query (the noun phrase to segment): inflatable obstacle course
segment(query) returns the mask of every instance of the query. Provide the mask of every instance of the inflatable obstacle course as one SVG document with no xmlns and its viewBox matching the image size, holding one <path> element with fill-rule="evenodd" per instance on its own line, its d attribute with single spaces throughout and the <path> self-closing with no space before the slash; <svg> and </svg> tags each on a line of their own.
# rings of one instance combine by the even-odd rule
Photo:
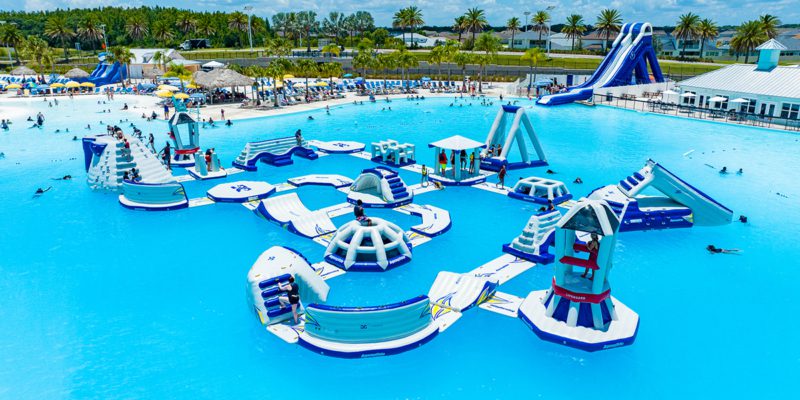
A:
<svg viewBox="0 0 800 400">
<path fill-rule="evenodd" d="M 508 192 L 508 197 L 544 205 L 548 205 L 551 201 L 555 206 L 569 200 L 573 197 L 569 192 L 563 182 L 544 178 L 534 177 L 527 177 L 519 180 L 514 186 L 512 190 Z"/>
<path fill-rule="evenodd" d="M 362 200 L 364 207 L 385 208 L 392 208 L 408 204 L 413 201 L 413 195 L 406 186 L 404 182 L 394 170 L 384 167 L 376 167 L 374 168 L 364 169 L 349 188 L 348 193 L 347 201 L 352 204 L 356 204 L 358 200 Z"/>
<path fill-rule="evenodd" d="M 311 160 L 315 160 L 319 157 L 317 153 L 307 145 L 305 141 L 298 142 L 296 137 L 291 136 L 255 142 L 251 142 L 247 143 L 241 153 L 233 162 L 233 166 L 239 168 L 249 171 L 253 171 L 257 170 L 256 162 L 261 161 L 272 166 L 284 166 L 293 164 L 292 155 L 294 155 Z"/>
<path fill-rule="evenodd" d="M 408 263 L 412 257 L 412 247 L 404 231 L 396 225 L 383 219 L 372 217 L 369 222 L 356 220 L 348 222 L 338 229 L 325 250 L 325 261 L 346 270 L 381 272 Z"/>
<path fill-rule="evenodd" d="M 289 231 L 307 238 L 312 238 L 332 232 L 337 229 L 325 212 L 320 210 L 316 211 L 312 211 L 306 208 L 295 192 L 283 195 L 274 197 L 269 197 L 261 201 L 255 209 L 255 213 L 288 229 Z"/>
<path fill-rule="evenodd" d="M 353 180 L 343 175 L 331 174 L 316 174 L 312 175 L 306 175 L 288 179 L 288 183 L 297 187 L 309 185 L 326 186 L 330 186 L 337 188 L 347 187 L 353 184 Z"/>
<path fill-rule="evenodd" d="M 498 171 L 504 166 L 509 170 L 519 169 L 547 165 L 545 154 L 531 123 L 523 107 L 510 105 L 502 105 L 486 138 L 480 168 L 491 171 Z M 508 157 L 515 142 L 522 161 L 510 162 Z M 526 135 L 538 159 L 531 159 L 525 139 Z M 506 131 L 506 125 L 510 123 L 509 129 Z"/>
<path fill-rule="evenodd" d="M 408 143 L 400 143 L 391 139 L 380 141 L 371 143 L 371 155 L 370 159 L 375 162 L 395 167 L 401 167 L 415 163 L 415 145 Z"/>
<path fill-rule="evenodd" d="M 349 154 L 361 152 L 366 148 L 365 144 L 363 143 L 351 141 L 328 141 L 308 140 L 308 145 L 315 147 L 321 152 L 331 154 Z"/>
<path fill-rule="evenodd" d="M 216 202 L 227 202 L 240 203 L 254 201 L 263 199 L 275 193 L 276 187 L 265 182 L 253 181 L 237 181 L 216 185 L 207 191 L 207 197 Z"/>
<path fill-rule="evenodd" d="M 200 132 L 198 124 L 189 114 L 182 102 L 173 97 L 172 100 L 176 111 L 168 121 L 169 130 L 168 134 L 173 143 L 173 152 L 171 165 L 183 168 L 195 166 L 195 155 L 200 149 L 200 145 L 199 138 Z"/>
<path fill-rule="evenodd" d="M 561 213 L 556 210 L 552 210 L 535 214 L 531 217 L 520 235 L 510 243 L 504 244 L 502 248 L 504 252 L 529 261 L 544 264 L 552 263 L 554 259 L 554 255 L 550 253 L 549 249 L 554 243 L 554 233 L 558 222 L 561 218 Z"/>
</svg>

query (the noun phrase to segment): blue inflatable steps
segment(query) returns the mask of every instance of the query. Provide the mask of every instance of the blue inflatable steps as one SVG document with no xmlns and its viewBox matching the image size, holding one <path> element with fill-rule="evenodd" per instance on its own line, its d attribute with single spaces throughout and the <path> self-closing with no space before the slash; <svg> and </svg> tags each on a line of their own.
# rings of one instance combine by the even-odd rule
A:
<svg viewBox="0 0 800 400">
<path fill-rule="evenodd" d="M 287 304 L 284 308 L 278 299 L 282 291 L 279 288 L 279 284 L 286 285 L 289 283 L 290 274 L 285 274 L 259 282 L 259 288 L 262 289 L 261 296 L 264 301 L 264 305 L 267 310 L 267 316 L 270 318 L 274 318 L 291 312 L 291 306 Z"/>
<path fill-rule="evenodd" d="M 292 136 L 256 142 L 248 142 L 240 154 L 233 162 L 233 166 L 242 169 L 249 171 L 253 171 L 257 170 L 256 164 L 259 160 L 267 164 L 275 166 L 284 166 L 293 164 L 292 155 L 296 155 L 303 158 L 311 160 L 315 160 L 319 157 L 317 153 L 306 144 L 305 140 L 298 145 L 296 138 Z"/>
</svg>

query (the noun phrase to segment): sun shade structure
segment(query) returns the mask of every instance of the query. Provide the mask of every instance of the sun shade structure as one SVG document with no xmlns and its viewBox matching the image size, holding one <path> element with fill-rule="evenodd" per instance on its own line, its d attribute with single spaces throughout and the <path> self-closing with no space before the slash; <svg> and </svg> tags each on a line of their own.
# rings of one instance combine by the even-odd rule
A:
<svg viewBox="0 0 800 400">
<path fill-rule="evenodd" d="M 221 88 L 225 87 L 250 86 L 254 83 L 254 79 L 251 78 L 229 69 L 225 68 L 219 68 L 206 73 L 196 73 L 193 77 L 196 84 L 206 88 Z"/>
<path fill-rule="evenodd" d="M 28 67 L 24 66 L 21 66 L 14 69 L 9 73 L 12 75 L 36 75 L 36 72 L 32 69 Z"/>
<path fill-rule="evenodd" d="M 207 68 L 220 68 L 225 66 L 226 65 L 217 61 L 210 61 L 210 62 L 203 64 L 202 67 Z"/>
<path fill-rule="evenodd" d="M 89 76 L 89 73 L 79 68 L 73 68 L 64 74 L 64 76 L 71 79 L 78 78 L 84 78 Z"/>
<path fill-rule="evenodd" d="M 429 144 L 428 147 L 434 149 L 434 171 L 430 177 L 431 180 L 440 182 L 445 185 L 472 185 L 485 181 L 485 176 L 480 175 L 480 153 L 482 149 L 486 147 L 484 143 L 473 140 L 459 135 L 455 135 Z M 452 163 L 453 158 L 457 164 L 458 162 L 458 167 Z M 441 160 L 447 160 L 443 164 Z"/>
<path fill-rule="evenodd" d="M 454 136 L 431 143 L 427 146 L 430 148 L 434 148 L 434 147 L 447 150 L 456 150 L 456 151 L 473 149 L 480 148 L 485 148 L 485 144 L 459 135 L 454 135 Z"/>
</svg>

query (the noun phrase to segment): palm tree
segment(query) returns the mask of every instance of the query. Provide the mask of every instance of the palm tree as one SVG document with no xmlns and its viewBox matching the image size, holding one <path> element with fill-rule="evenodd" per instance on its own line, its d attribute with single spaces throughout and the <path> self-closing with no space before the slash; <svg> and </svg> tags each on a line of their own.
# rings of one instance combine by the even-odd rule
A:
<svg viewBox="0 0 800 400">
<path fill-rule="evenodd" d="M 309 77 L 312 76 L 317 77 L 319 70 L 316 62 L 310 59 L 300 59 L 295 63 L 294 67 L 295 73 L 301 76 L 305 77 L 306 99 L 307 103 L 309 101 L 308 92 L 308 85 Z"/>
<path fill-rule="evenodd" d="M 76 35 L 68 25 L 66 17 L 67 16 L 58 14 L 59 15 L 54 15 L 47 20 L 44 27 L 44 34 L 51 39 L 58 40 L 61 42 L 64 52 L 64 57 L 66 62 L 69 62 L 68 46 L 67 41 Z"/>
<path fill-rule="evenodd" d="M 181 64 L 170 63 L 167 67 L 167 69 L 165 72 L 164 77 L 174 77 L 179 78 L 181 89 L 182 91 L 184 88 L 184 81 L 190 81 L 192 77 L 192 72 L 185 66 Z"/>
<path fill-rule="evenodd" d="M 152 60 L 156 62 L 158 66 L 164 68 L 162 67 L 170 61 L 171 61 L 169 57 L 167 56 L 165 52 L 158 50 L 160 51 L 156 51 L 153 55 Z"/>
<path fill-rule="evenodd" d="M 291 52 L 292 48 L 291 44 L 288 40 L 284 38 L 277 37 L 275 38 L 266 40 L 265 45 L 265 52 L 268 56 L 275 57 L 279 59 L 288 56 Z"/>
<path fill-rule="evenodd" d="M 337 12 L 330 12 L 328 16 L 323 20 L 322 27 L 323 31 L 328 35 L 334 37 L 336 43 L 339 44 L 339 39 L 343 30 L 345 16 L 341 13 Z"/>
<path fill-rule="evenodd" d="M 290 70 L 291 70 L 293 65 L 291 61 L 283 58 L 278 58 L 271 61 L 265 70 L 265 75 L 273 79 L 274 85 L 273 84 L 274 104 L 275 108 L 279 107 L 278 92 L 278 82 L 282 80 L 284 75 Z"/>
<path fill-rule="evenodd" d="M 410 28 L 411 38 L 411 48 L 417 47 L 413 40 L 414 31 L 417 27 L 423 25 L 424 21 L 422 12 L 417 6 L 411 6 L 406 9 L 405 17 L 406 17 L 406 25 Z"/>
<path fill-rule="evenodd" d="M 335 62 L 328 62 L 318 66 L 321 76 L 329 78 L 329 87 L 332 95 L 333 91 L 334 85 L 333 82 L 334 78 L 337 78 L 341 76 L 343 72 L 343 69 L 341 63 Z"/>
<path fill-rule="evenodd" d="M 317 20 L 317 16 L 316 12 L 312 11 L 305 11 L 298 13 L 298 24 L 301 31 L 304 32 L 307 46 L 307 52 L 311 52 L 311 41 L 310 37 L 312 32 L 316 32 L 319 28 L 319 23 Z"/>
<path fill-rule="evenodd" d="M 531 21 L 534 25 L 533 29 L 539 33 L 538 37 L 538 41 L 541 47 L 542 38 L 542 32 L 548 30 L 548 23 L 551 19 L 549 13 L 546 11 L 542 10 L 536 12 L 532 18 Z"/>
<path fill-rule="evenodd" d="M 338 57 L 340 54 L 340 47 L 334 44 L 328 44 L 321 49 L 321 53 L 324 55 L 327 54 L 331 57 Z"/>
<path fill-rule="evenodd" d="M 354 17 L 357 29 L 359 35 L 363 35 L 364 32 L 373 30 L 375 28 L 374 19 L 370 13 L 365 11 L 355 11 Z"/>
<path fill-rule="evenodd" d="M 575 39 L 581 37 L 585 31 L 586 28 L 584 24 L 583 17 L 578 14 L 571 14 L 567 19 L 566 23 L 560 31 L 565 34 L 567 38 L 571 39 L 571 48 L 574 52 L 575 48 Z"/>
<path fill-rule="evenodd" d="M 209 17 L 205 17 L 198 20 L 197 25 L 196 31 L 197 33 L 207 37 L 213 36 L 216 32 L 216 28 L 214 25 L 213 20 Z"/>
<path fill-rule="evenodd" d="M 463 15 L 462 16 L 456 17 L 453 24 L 452 28 L 454 32 L 458 32 L 458 42 L 460 43 L 462 39 L 462 35 L 463 33 L 466 29 L 466 17 L 467 16 Z"/>
<path fill-rule="evenodd" d="M 177 16 L 176 24 L 183 34 L 187 34 L 196 30 L 198 22 L 193 16 L 190 12 L 182 12 Z"/>
<path fill-rule="evenodd" d="M 618 10 L 612 9 L 603 9 L 596 19 L 595 27 L 599 33 L 605 35 L 605 39 L 603 43 L 603 52 L 606 52 L 608 42 L 611 34 L 619 32 L 622 19 Z"/>
<path fill-rule="evenodd" d="M 350 45 L 352 45 L 354 35 L 357 29 L 357 26 L 354 13 L 345 17 L 343 23 L 344 30 L 349 38 L 348 43 Z"/>
<path fill-rule="evenodd" d="M 51 50 L 47 42 L 37 36 L 29 35 L 25 40 L 21 42 L 21 47 L 20 49 L 23 57 L 34 62 L 39 68 L 40 72 L 44 66 L 48 64 L 48 57 L 51 53 Z"/>
<path fill-rule="evenodd" d="M 514 45 L 515 35 L 516 31 L 518 31 L 520 27 L 520 21 L 518 17 L 511 17 L 506 23 L 507 29 L 509 29 L 510 30 L 512 35 L 511 38 L 510 46 L 509 46 L 513 51 Z"/>
<path fill-rule="evenodd" d="M 158 20 L 153 24 L 152 29 L 152 36 L 158 41 L 165 44 L 173 39 L 175 35 L 170 24 L 165 20 Z"/>
<path fill-rule="evenodd" d="M 761 23 L 763 31 L 769 39 L 775 38 L 777 35 L 777 28 L 782 22 L 775 16 L 768 14 L 764 15 L 760 16 L 759 21 Z"/>
<path fill-rule="evenodd" d="M 246 31 L 248 26 L 248 16 L 243 13 L 239 11 L 235 11 L 229 15 L 228 20 L 228 28 L 233 31 L 237 34 L 237 41 L 240 48 L 242 45 L 242 33 Z"/>
<path fill-rule="evenodd" d="M 445 49 L 443 44 L 439 43 L 431 49 L 428 58 L 428 63 L 437 65 L 438 69 L 438 78 L 441 79 L 441 66 L 444 61 L 445 63 Z"/>
<path fill-rule="evenodd" d="M 102 30 L 99 26 L 94 16 L 90 15 L 79 23 L 77 31 L 78 37 L 91 43 L 93 52 L 96 50 L 95 44 L 102 40 L 103 35 Z"/>
<path fill-rule="evenodd" d="M 483 32 L 477 39 L 473 48 L 476 51 L 480 51 L 484 52 L 484 55 L 478 59 L 481 69 L 479 75 L 479 93 L 482 93 L 482 78 L 485 73 L 485 69 L 486 65 L 492 63 L 497 53 L 501 48 L 500 38 L 488 32 Z"/>
<path fill-rule="evenodd" d="M 769 38 L 763 28 L 763 23 L 759 20 L 745 22 L 736 29 L 736 33 L 731 41 L 731 48 L 735 50 L 737 54 L 744 53 L 746 57 L 745 63 L 749 63 L 749 54 L 758 46 Z"/>
<path fill-rule="evenodd" d="M 407 23 L 408 20 L 407 15 L 407 10 L 408 9 L 404 8 L 397 11 L 393 16 L 392 23 L 392 27 L 401 29 L 402 33 L 402 38 L 404 46 L 406 42 L 405 39 L 405 31 L 408 26 Z"/>
<path fill-rule="evenodd" d="M 680 16 L 674 31 L 673 32 L 673 36 L 682 41 L 681 57 L 685 57 L 685 52 L 688 41 L 695 39 L 698 35 L 698 26 L 700 19 L 698 15 L 689 12 Z"/>
<path fill-rule="evenodd" d="M 130 62 L 134 59 L 134 56 L 128 48 L 120 46 L 116 46 L 109 49 L 109 53 L 110 53 L 113 60 L 117 61 L 125 67 L 126 73 L 126 77 L 130 80 L 129 66 Z M 124 87 L 124 80 L 123 85 Z"/>
<path fill-rule="evenodd" d="M 451 40 L 445 41 L 443 53 L 444 57 L 444 62 L 448 62 L 448 81 L 452 80 L 451 79 L 451 65 L 454 61 L 454 56 L 459 53 L 460 42 L 456 42 Z"/>
<path fill-rule="evenodd" d="M 134 41 L 138 41 L 142 39 L 148 35 L 149 31 L 147 23 L 144 17 L 140 14 L 134 14 L 127 22 L 125 26 L 126 31 L 128 36 Z"/>
<path fill-rule="evenodd" d="M 718 29 L 715 23 L 707 18 L 700 21 L 697 26 L 697 35 L 701 42 L 700 54 L 698 55 L 702 58 L 703 57 L 704 49 L 705 42 L 709 39 L 715 38 L 718 34 Z"/>
<path fill-rule="evenodd" d="M 373 69 L 379 69 L 383 71 L 384 88 L 387 87 L 387 77 L 389 69 L 393 69 L 397 67 L 397 60 L 393 53 L 380 53 L 372 60 L 372 65 Z"/>
<path fill-rule="evenodd" d="M 406 70 L 409 68 L 415 67 L 419 65 L 418 59 L 411 54 L 405 47 L 401 47 L 397 52 L 391 53 L 394 58 L 396 62 L 396 66 L 401 69 L 401 81 L 406 82 L 406 86 L 408 86 L 406 74 Z"/>
<path fill-rule="evenodd" d="M 530 48 L 521 56 L 521 60 L 526 62 L 530 68 L 530 72 L 533 76 L 529 83 L 527 90 L 528 97 L 530 95 L 532 83 L 536 80 L 536 76 L 538 68 L 538 65 L 546 60 L 546 56 L 541 48 Z"/>
<path fill-rule="evenodd" d="M 461 68 L 462 80 L 464 82 L 463 86 L 463 90 L 466 91 L 466 83 L 463 78 L 466 76 L 466 66 L 472 63 L 475 55 L 471 53 L 464 52 L 458 51 L 453 57 L 453 62 Z"/>
<path fill-rule="evenodd" d="M 4 24 L 0 32 L 0 40 L 7 46 L 14 49 L 17 63 L 20 61 L 19 56 L 19 51 L 16 50 L 24 41 L 24 37 L 22 33 L 15 24 Z"/>
<path fill-rule="evenodd" d="M 484 10 L 476 8 L 470 8 L 465 15 L 465 28 L 472 32 L 472 41 L 474 44 L 476 36 L 476 32 L 481 31 L 488 23 L 487 19 L 486 19 Z"/>
</svg>

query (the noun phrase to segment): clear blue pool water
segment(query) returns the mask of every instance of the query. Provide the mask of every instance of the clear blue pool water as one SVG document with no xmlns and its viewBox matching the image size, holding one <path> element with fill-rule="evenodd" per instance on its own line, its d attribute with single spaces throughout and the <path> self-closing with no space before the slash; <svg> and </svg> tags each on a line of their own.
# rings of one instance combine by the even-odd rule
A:
<svg viewBox="0 0 800 400">
<path fill-rule="evenodd" d="M 272 245 L 289 245 L 318 261 L 324 248 L 254 216 L 239 205 L 220 204 L 167 213 L 132 212 L 118 206 L 115 195 L 92 192 L 85 183 L 81 146 L 70 138 L 90 132 L 81 127 L 131 117 L 120 112 L 95 113 L 95 100 L 77 99 L 52 109 L 38 100 L 29 104 L 31 114 L 41 110 L 48 117 L 43 130 L 31 129 L 19 118 L 0 140 L 0 222 L 0 399 L 168 398 L 173 399 L 372 398 L 588 398 L 767 398 L 790 397 L 800 360 L 796 264 L 800 187 L 796 180 L 800 150 L 798 135 L 602 108 L 570 106 L 528 109 L 557 178 L 570 182 L 579 175 L 585 184 L 567 186 L 579 196 L 639 169 L 649 156 L 749 219 L 751 223 L 683 230 L 624 233 L 620 238 L 611 279 L 614 295 L 642 317 L 635 345 L 592 354 L 541 341 L 521 321 L 474 309 L 443 334 L 419 349 L 396 356 L 362 360 L 330 359 L 278 340 L 259 325 L 244 294 L 246 273 L 259 254 Z M 418 196 L 415 201 L 451 210 L 453 229 L 415 250 L 413 263 L 386 273 L 350 273 L 331 280 L 331 305 L 370 305 L 397 301 L 427 292 L 438 270 L 466 272 L 500 255 L 500 246 L 518 234 L 533 209 L 524 203 L 477 189 L 451 188 Z M 390 138 L 416 143 L 424 161 L 432 157 L 425 144 L 456 133 L 483 141 L 497 107 L 468 106 L 449 108 L 450 99 L 429 99 L 419 103 L 394 100 L 391 113 L 383 103 L 333 108 L 330 116 L 321 111 L 236 122 L 233 127 L 202 130 L 202 146 L 214 146 L 227 165 L 248 141 L 288 135 L 301 127 L 307 139 L 368 141 Z M 354 177 L 370 163 L 347 156 L 331 156 L 282 168 L 260 166 L 258 173 L 236 175 L 229 180 L 259 179 L 274 183 L 309 173 L 337 173 Z M 552 268 L 536 267 L 502 286 L 500 290 L 523 297 L 530 291 L 549 287 Z M 312 209 L 343 202 L 343 195 L 327 187 L 299 188 L 300 198 Z M 709 255 L 703 248 L 709 244 L 744 250 L 739 256 Z M 164 141 L 165 123 L 130 120 Z M 408 228 L 419 219 L 387 211 L 375 213 Z M 190 197 L 198 197 L 218 181 L 186 183 Z M 510 173 L 508 183 L 524 175 L 543 175 L 542 168 Z M 54 186 L 41 198 L 31 198 L 36 187 Z M 720 176 L 716 171 L 723 166 L 746 173 Z M 71 183 L 50 180 L 66 173 L 76 177 Z M 420 177 L 405 171 L 400 175 L 411 185 Z M 119 97 L 110 108 L 119 109 L 125 98 Z"/>
</svg>

